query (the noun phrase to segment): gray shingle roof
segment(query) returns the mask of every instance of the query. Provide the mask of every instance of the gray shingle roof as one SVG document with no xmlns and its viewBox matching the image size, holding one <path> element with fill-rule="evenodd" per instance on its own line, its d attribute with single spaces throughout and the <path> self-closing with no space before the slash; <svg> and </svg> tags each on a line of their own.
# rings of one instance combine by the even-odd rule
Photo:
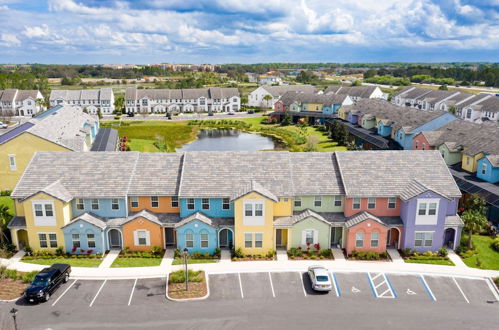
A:
<svg viewBox="0 0 499 330">
<path fill-rule="evenodd" d="M 310 93 L 316 93 L 317 91 L 315 87 L 311 85 L 290 85 L 274 86 L 270 86 L 264 85 L 266 86 L 260 86 L 264 89 L 271 95 L 275 98 L 277 98 L 283 95 L 287 92 L 292 91 Z"/>
<path fill-rule="evenodd" d="M 91 213 L 86 212 L 81 215 L 77 217 L 72 220 L 67 224 L 60 228 L 64 228 L 73 224 L 78 221 L 83 221 L 93 225 L 101 229 L 107 228 L 106 227 L 106 220 L 92 213 Z"/>
<path fill-rule="evenodd" d="M 464 225 L 463 221 L 462 220 L 459 215 L 456 215 L 452 216 L 446 216 L 445 221 L 445 226 L 454 226 L 463 227 Z"/>
<path fill-rule="evenodd" d="M 113 93 L 112 88 L 104 87 L 106 88 L 94 89 L 68 90 L 52 90 L 50 96 L 50 101 L 54 101 L 58 99 L 62 99 L 66 101 L 72 101 L 93 100 L 101 101 L 104 100 L 111 100 Z"/>
<path fill-rule="evenodd" d="M 445 194 L 443 194 L 433 188 L 430 187 L 416 180 L 414 180 L 408 184 L 405 189 L 401 192 L 400 197 L 402 200 L 406 201 L 423 193 L 427 191 L 431 191 L 440 195 L 446 198 Z"/>
<path fill-rule="evenodd" d="M 349 96 L 345 94 L 319 94 L 313 93 L 292 91 L 288 91 L 278 99 L 286 106 L 290 106 L 289 105 L 295 102 L 302 104 L 303 103 L 313 103 L 322 104 L 328 106 L 335 104 L 342 104 Z"/>
<path fill-rule="evenodd" d="M 370 98 L 370 97 L 375 90 L 376 90 L 377 86 L 353 86 L 349 87 L 341 86 L 329 86 L 324 92 L 324 94 L 342 94 L 354 97 L 365 98 Z"/>
<path fill-rule="evenodd" d="M 142 211 L 129 215 L 125 221 L 121 224 L 125 224 L 138 218 L 143 218 L 148 220 L 161 226 L 162 224 L 157 215 L 153 213 L 146 210 L 142 210 Z"/>
<path fill-rule="evenodd" d="M 14 216 L 11 220 L 7 226 L 7 228 L 26 228 L 26 221 L 25 217 L 18 216 Z"/>
<path fill-rule="evenodd" d="M 274 195 L 271 191 L 261 185 L 261 184 L 254 180 L 251 180 L 250 182 L 246 184 L 239 190 L 231 196 L 231 200 L 233 201 L 238 199 L 250 193 L 254 192 L 275 202 L 278 202 L 278 197 Z"/>
<path fill-rule="evenodd" d="M 383 225 L 383 226 L 387 226 L 386 225 L 382 220 L 375 216 L 365 211 L 358 213 L 350 218 L 349 219 L 345 224 L 346 227 L 349 228 L 353 226 L 357 225 L 367 220 L 372 220 L 377 222 Z"/>
<path fill-rule="evenodd" d="M 138 100 L 146 97 L 153 100 L 180 99 L 196 99 L 203 97 L 210 99 L 222 99 L 240 95 L 238 88 L 229 88 L 213 87 L 207 88 L 185 89 L 138 89 L 135 87 L 130 87 L 126 89 L 125 96 L 125 100 Z"/>
<path fill-rule="evenodd" d="M 493 167 L 499 167 L 499 155 L 487 155 L 486 157 L 489 162 L 490 162 Z"/>
<path fill-rule="evenodd" d="M 213 226 L 212 220 L 201 212 L 196 212 L 191 215 L 187 217 L 186 217 L 176 224 L 175 223 L 175 228 L 181 227 L 189 222 L 197 220 L 202 222 L 209 226 Z"/>
</svg>

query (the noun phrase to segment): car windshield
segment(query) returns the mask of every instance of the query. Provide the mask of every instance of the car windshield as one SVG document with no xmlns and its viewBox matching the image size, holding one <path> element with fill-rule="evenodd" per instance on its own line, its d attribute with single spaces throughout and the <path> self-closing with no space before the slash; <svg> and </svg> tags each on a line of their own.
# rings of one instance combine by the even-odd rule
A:
<svg viewBox="0 0 499 330">
<path fill-rule="evenodd" d="M 319 282 L 328 282 L 329 280 L 328 276 L 322 275 L 318 275 L 317 277 L 316 275 L 316 280 Z"/>
<path fill-rule="evenodd" d="M 42 277 L 36 276 L 33 281 L 32 283 L 33 285 L 42 286 L 46 285 L 48 282 L 48 278 L 46 277 Z"/>
</svg>

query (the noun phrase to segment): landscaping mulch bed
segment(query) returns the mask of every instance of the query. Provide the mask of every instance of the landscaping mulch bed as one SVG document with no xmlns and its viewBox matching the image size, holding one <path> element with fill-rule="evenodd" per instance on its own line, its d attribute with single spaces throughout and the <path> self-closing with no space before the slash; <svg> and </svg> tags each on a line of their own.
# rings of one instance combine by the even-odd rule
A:
<svg viewBox="0 0 499 330">
<path fill-rule="evenodd" d="M 260 257 L 246 256 L 247 257 L 242 257 L 238 258 L 234 257 L 233 256 L 232 261 L 236 262 L 237 261 L 272 261 L 277 259 L 275 257 L 271 258 L 264 257 Z"/>
<path fill-rule="evenodd" d="M 24 290 L 26 289 L 29 284 L 25 283 L 21 280 L 13 280 L 9 278 L 0 279 L 0 300 L 12 300 L 18 298 L 23 295 Z"/>
<path fill-rule="evenodd" d="M 334 260 L 334 258 L 333 256 L 329 257 L 318 257 L 316 256 L 315 258 L 300 256 L 288 256 L 288 259 L 291 260 Z"/>
<path fill-rule="evenodd" d="M 206 296 L 208 292 L 206 278 L 205 273 L 201 271 L 200 276 L 202 276 L 204 280 L 203 282 L 188 282 L 188 291 L 185 290 L 185 283 L 168 283 L 168 297 L 175 299 L 181 299 L 200 298 Z"/>
</svg>

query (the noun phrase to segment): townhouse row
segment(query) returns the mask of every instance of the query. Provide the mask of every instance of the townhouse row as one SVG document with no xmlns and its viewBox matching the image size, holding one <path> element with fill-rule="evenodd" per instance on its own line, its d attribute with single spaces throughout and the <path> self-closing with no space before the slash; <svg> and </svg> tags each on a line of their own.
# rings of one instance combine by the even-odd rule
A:
<svg viewBox="0 0 499 330">
<path fill-rule="evenodd" d="M 15 116 L 32 116 L 45 109 L 43 105 L 43 95 L 37 90 L 4 89 L 6 90 L 0 90 L 0 117 Z"/>
<path fill-rule="evenodd" d="M 212 253 L 218 248 L 240 248 L 245 254 L 265 254 L 272 249 L 306 248 L 318 244 L 323 248 L 341 246 L 348 254 L 354 250 L 384 252 L 387 247 L 410 248 L 420 251 L 435 251 L 442 247 L 455 248 L 459 243 L 463 224 L 456 212 L 461 194 L 438 151 L 351 151 L 331 153 L 246 152 L 195 152 L 179 154 L 119 153 L 114 152 L 92 153 L 59 153 L 41 152 L 36 154 L 12 194 L 16 215 L 9 224 L 14 244 L 18 247 L 29 246 L 35 250 L 63 248 L 70 253 L 100 253 L 113 248 L 128 248 L 132 250 L 148 250 L 154 246 L 169 247 Z"/>
</svg>

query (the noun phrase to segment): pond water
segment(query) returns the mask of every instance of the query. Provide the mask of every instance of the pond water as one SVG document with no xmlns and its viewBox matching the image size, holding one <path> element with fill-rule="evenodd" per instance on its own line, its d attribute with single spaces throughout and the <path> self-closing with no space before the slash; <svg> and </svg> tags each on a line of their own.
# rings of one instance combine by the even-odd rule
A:
<svg viewBox="0 0 499 330">
<path fill-rule="evenodd" d="M 212 130 L 202 130 L 199 132 L 197 140 L 185 145 L 181 148 L 177 149 L 177 152 L 194 151 L 253 151 L 274 149 L 278 147 L 278 142 L 269 137 L 266 137 L 261 135 L 243 132 L 238 130 L 226 129 L 214 129 Z"/>
</svg>

